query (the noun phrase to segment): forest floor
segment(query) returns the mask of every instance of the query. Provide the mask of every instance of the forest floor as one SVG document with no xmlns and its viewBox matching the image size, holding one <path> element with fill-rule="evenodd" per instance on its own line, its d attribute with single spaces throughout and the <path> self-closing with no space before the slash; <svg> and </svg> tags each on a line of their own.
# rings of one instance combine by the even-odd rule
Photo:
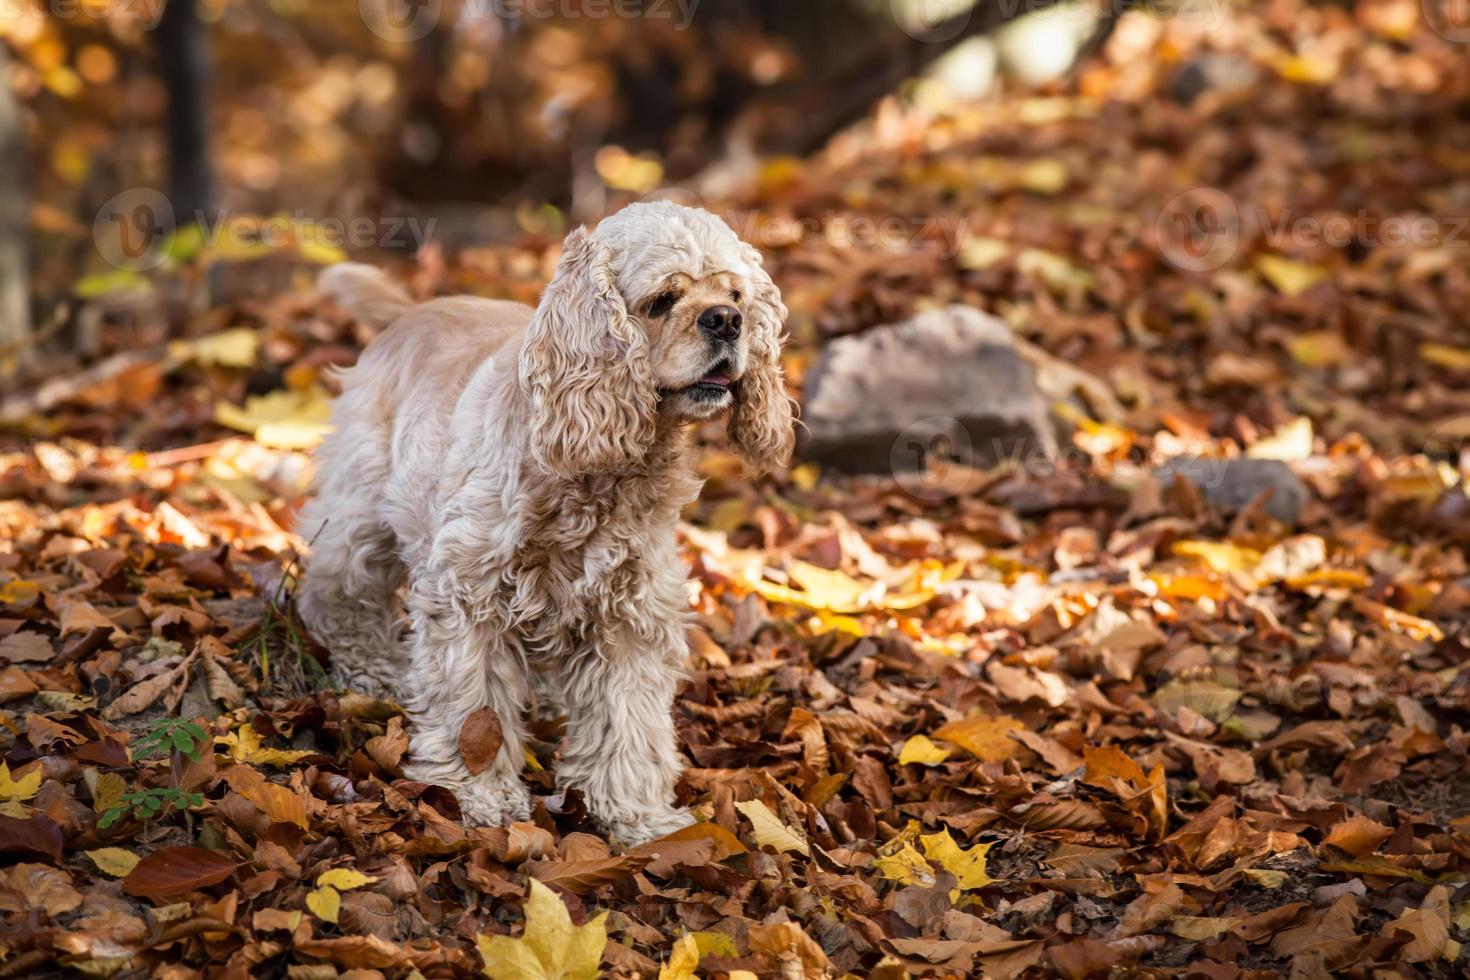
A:
<svg viewBox="0 0 1470 980">
<path fill-rule="evenodd" d="M 162 325 L 114 317 L 101 340 L 126 366 L 10 413 L 0 474 L 0 976 L 450 976 L 666 975 L 1101 976 L 1119 970 L 1174 977 L 1462 976 L 1470 922 L 1469 509 L 1459 448 L 1470 435 L 1470 124 L 1465 51 L 1429 31 L 1412 2 L 1309 8 L 1273 2 L 1220 28 L 1130 15 L 1096 61 L 1055 94 L 953 106 L 889 106 L 813 160 L 770 162 L 749 194 L 717 205 L 763 250 L 792 311 L 787 368 L 796 392 L 821 342 L 942 303 L 969 302 L 1001 314 L 1019 335 L 1097 377 L 1112 396 L 1068 409 L 1076 425 L 1063 467 L 946 468 L 918 486 L 797 467 L 756 483 L 742 477 L 716 426 L 704 433 L 706 490 L 679 530 L 692 570 L 691 674 L 674 707 L 687 766 L 678 793 L 706 822 L 631 851 L 598 835 L 577 800 L 555 795 L 556 723 L 538 725 L 527 776 L 539 801 L 530 824 L 464 830 L 452 795 L 401 777 L 412 733 L 396 704 L 332 690 L 290 604 L 302 543 L 292 533 L 330 385 L 325 366 L 350 362 L 370 335 L 302 288 L 203 310 L 171 344 Z M 1260 501 L 1227 515 L 1151 468 L 1179 454 L 1283 459 L 1309 494 L 1295 527 L 1273 522 Z M 420 295 L 465 290 L 533 301 L 558 256 L 559 234 L 528 234 L 522 242 L 421 259 L 406 275 Z"/>
</svg>

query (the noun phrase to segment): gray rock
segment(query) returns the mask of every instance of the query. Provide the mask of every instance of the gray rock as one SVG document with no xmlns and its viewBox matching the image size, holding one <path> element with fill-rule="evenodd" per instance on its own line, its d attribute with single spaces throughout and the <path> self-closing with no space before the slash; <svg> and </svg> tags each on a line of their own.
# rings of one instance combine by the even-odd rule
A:
<svg viewBox="0 0 1470 980">
<path fill-rule="evenodd" d="M 1266 459 L 1234 458 L 1176 457 L 1165 462 L 1154 472 L 1166 486 L 1176 477 L 1183 477 L 1196 485 L 1210 503 L 1227 512 L 1239 511 L 1262 492 L 1269 489 L 1273 493 L 1264 505 L 1264 511 L 1275 519 L 1289 525 L 1296 525 L 1308 497 L 1308 488 L 1284 461 Z"/>
<path fill-rule="evenodd" d="M 924 313 L 908 320 L 830 342 L 808 380 L 802 416 L 806 429 L 800 451 L 803 457 L 846 472 L 898 472 L 922 469 L 932 453 L 976 467 L 991 467 L 1002 461 L 1052 457 L 1057 449 L 1045 399 L 1038 392 L 1033 368 L 1015 350 L 1010 329 L 1000 320 L 971 307 L 956 305 Z"/>
</svg>

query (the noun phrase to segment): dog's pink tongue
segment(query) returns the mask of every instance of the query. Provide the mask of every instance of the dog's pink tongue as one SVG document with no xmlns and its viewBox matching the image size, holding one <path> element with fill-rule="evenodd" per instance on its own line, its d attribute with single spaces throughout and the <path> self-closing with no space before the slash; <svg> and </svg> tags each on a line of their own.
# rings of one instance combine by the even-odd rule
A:
<svg viewBox="0 0 1470 980">
<path fill-rule="evenodd" d="M 722 385 L 730 385 L 730 378 L 725 373 L 713 372 L 701 378 L 701 383 L 706 383 Z"/>
</svg>

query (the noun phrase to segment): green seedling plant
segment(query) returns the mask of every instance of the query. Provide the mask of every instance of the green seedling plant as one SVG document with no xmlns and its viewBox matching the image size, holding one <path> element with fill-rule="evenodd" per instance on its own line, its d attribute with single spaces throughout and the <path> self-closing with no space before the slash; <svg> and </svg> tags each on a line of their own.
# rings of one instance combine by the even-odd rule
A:
<svg viewBox="0 0 1470 980">
<path fill-rule="evenodd" d="M 165 718 L 157 721 L 144 736 L 139 739 L 133 748 L 132 755 L 134 759 L 150 758 L 169 752 L 176 751 L 196 762 L 200 761 L 199 746 L 208 742 L 210 737 L 204 729 L 191 721 L 181 719 Z"/>
<path fill-rule="evenodd" d="M 170 777 L 176 782 L 175 764 L 181 756 L 196 762 L 201 761 L 200 749 L 210 743 L 210 735 L 199 724 L 183 719 L 165 718 L 157 720 L 132 748 L 132 756 L 135 760 L 151 758 L 168 754 L 171 760 Z M 171 811 L 187 815 L 188 808 L 203 805 L 203 793 L 187 791 L 176 785 L 162 787 L 144 788 L 124 793 L 117 802 L 103 812 L 97 823 L 98 829 L 107 829 L 131 813 L 136 818 L 145 822 L 161 817 Z"/>
<path fill-rule="evenodd" d="M 107 829 L 130 812 L 138 819 L 146 821 L 162 816 L 171 809 L 183 813 L 190 807 L 203 805 L 203 794 L 196 792 L 188 792 L 176 787 L 159 787 L 133 791 L 123 794 L 117 803 L 107 809 L 97 823 L 98 829 Z"/>
</svg>

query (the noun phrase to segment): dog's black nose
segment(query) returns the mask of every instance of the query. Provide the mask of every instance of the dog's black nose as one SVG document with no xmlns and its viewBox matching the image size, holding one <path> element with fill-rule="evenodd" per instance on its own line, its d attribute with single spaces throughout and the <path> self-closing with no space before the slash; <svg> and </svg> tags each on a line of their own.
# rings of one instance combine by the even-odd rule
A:
<svg viewBox="0 0 1470 980">
<path fill-rule="evenodd" d="M 722 340 L 732 340 L 739 336 L 743 320 L 739 311 L 729 305 L 722 305 L 705 309 L 698 318 L 698 323 L 705 331 Z"/>
</svg>

